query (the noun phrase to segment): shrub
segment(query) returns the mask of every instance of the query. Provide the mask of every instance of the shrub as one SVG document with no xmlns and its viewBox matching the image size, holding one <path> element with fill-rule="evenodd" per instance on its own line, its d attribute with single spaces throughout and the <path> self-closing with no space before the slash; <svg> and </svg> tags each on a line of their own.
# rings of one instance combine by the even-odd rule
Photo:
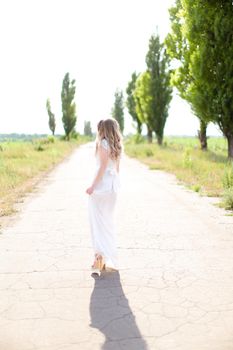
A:
<svg viewBox="0 0 233 350">
<path fill-rule="evenodd" d="M 145 137 L 139 134 L 134 134 L 136 135 L 128 135 L 125 139 L 125 144 L 138 144 L 145 143 Z"/>
<path fill-rule="evenodd" d="M 136 134 L 133 138 L 133 142 L 137 144 L 144 143 L 145 142 L 145 138 L 141 135 L 140 134 Z"/>
<path fill-rule="evenodd" d="M 201 190 L 201 186 L 198 184 L 196 184 L 191 187 L 193 191 L 198 192 L 202 191 Z"/>
<path fill-rule="evenodd" d="M 77 140 L 78 139 L 80 135 L 77 131 L 73 130 L 72 131 L 70 135 L 70 138 L 73 139 Z"/>
<path fill-rule="evenodd" d="M 55 143 L 55 137 L 51 135 L 50 135 L 47 137 L 48 143 Z"/>
<path fill-rule="evenodd" d="M 153 152 L 150 148 L 146 148 L 145 151 L 144 150 L 146 156 L 149 157 L 153 156 Z"/>
<path fill-rule="evenodd" d="M 233 187 L 225 189 L 223 197 L 223 203 L 226 209 L 231 210 L 233 210 Z"/>
<path fill-rule="evenodd" d="M 44 148 L 43 146 L 40 142 L 39 144 L 35 146 L 35 150 L 38 151 L 44 151 L 45 150 L 45 146 Z"/>
<path fill-rule="evenodd" d="M 190 154 L 190 150 L 189 149 L 185 149 L 183 156 L 183 166 L 186 168 L 191 168 L 193 164 L 192 159 Z"/>
<path fill-rule="evenodd" d="M 222 180 L 223 188 L 226 189 L 233 188 L 233 164 L 230 164 L 230 166 L 226 167 Z"/>
<path fill-rule="evenodd" d="M 49 139 L 46 137 L 47 138 L 42 138 L 37 140 L 36 143 L 38 143 L 42 145 L 46 145 L 50 143 Z"/>
</svg>

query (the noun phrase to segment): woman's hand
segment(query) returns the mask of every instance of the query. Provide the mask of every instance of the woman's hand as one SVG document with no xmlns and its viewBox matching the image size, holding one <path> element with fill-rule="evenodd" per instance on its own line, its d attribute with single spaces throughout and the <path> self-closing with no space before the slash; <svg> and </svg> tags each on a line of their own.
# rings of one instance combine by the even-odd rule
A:
<svg viewBox="0 0 233 350">
<path fill-rule="evenodd" d="M 90 186 L 86 191 L 87 194 L 91 195 L 93 192 L 94 191 L 94 187 L 92 186 Z"/>
</svg>

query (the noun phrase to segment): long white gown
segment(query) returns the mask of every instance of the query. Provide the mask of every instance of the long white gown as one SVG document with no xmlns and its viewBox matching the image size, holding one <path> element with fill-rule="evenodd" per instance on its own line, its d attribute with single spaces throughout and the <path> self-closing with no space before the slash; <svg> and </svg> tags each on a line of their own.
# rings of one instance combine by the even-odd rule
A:
<svg viewBox="0 0 233 350">
<path fill-rule="evenodd" d="M 88 204 L 92 243 L 93 243 L 94 253 L 100 254 L 104 257 L 106 266 L 111 268 L 118 269 L 117 239 L 116 235 L 115 226 L 114 211 L 117 198 L 117 194 L 120 188 L 120 180 L 116 162 L 111 159 L 109 159 L 104 175 L 92 193 L 89 197 Z M 104 149 L 109 150 L 107 139 L 101 140 L 101 144 Z M 96 172 L 97 174 L 100 164 L 100 160 L 97 151 L 96 159 L 97 163 Z"/>
</svg>

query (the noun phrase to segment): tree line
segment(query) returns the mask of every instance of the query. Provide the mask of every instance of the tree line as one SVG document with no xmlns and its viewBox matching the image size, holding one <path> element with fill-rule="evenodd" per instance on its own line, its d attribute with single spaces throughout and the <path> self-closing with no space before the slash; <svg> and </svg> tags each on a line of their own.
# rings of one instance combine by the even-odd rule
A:
<svg viewBox="0 0 233 350">
<path fill-rule="evenodd" d="M 228 143 L 228 157 L 233 159 L 233 3 L 229 0 L 224 1 L 184 0 L 176 0 L 174 6 L 169 10 L 171 25 L 171 31 L 165 39 L 164 43 L 160 43 L 158 34 L 150 37 L 149 48 L 146 58 L 147 68 L 145 72 L 138 74 L 134 72 L 131 77 L 126 90 L 127 97 L 126 104 L 129 112 L 137 126 L 137 133 L 141 134 L 142 124 L 146 124 L 149 143 L 152 139 L 152 133 L 155 133 L 158 143 L 162 144 L 164 127 L 167 119 L 169 106 L 172 96 L 172 88 L 176 87 L 180 96 L 190 104 L 192 110 L 201 123 L 198 133 L 202 150 L 207 149 L 207 143 L 206 130 L 208 123 L 212 122 L 219 126 Z M 177 68 L 171 68 L 174 63 Z"/>
<path fill-rule="evenodd" d="M 137 134 L 141 135 L 143 124 L 147 129 L 147 138 L 151 143 L 154 134 L 160 146 L 163 142 L 164 131 L 174 86 L 178 91 L 180 96 L 189 103 L 193 112 L 200 122 L 198 134 L 200 141 L 201 149 L 207 150 L 207 140 L 206 131 L 208 123 L 213 122 L 218 126 L 227 140 L 228 146 L 228 157 L 233 160 L 233 15 L 233 3 L 229 0 L 175 0 L 175 5 L 169 9 L 171 30 L 162 43 L 158 33 L 152 35 L 149 41 L 148 50 L 145 58 L 146 68 L 144 72 L 139 73 L 133 72 L 126 88 L 126 98 L 124 102 L 124 95 L 122 90 L 117 89 L 114 96 L 114 101 L 111 114 L 119 123 L 122 134 L 124 130 L 124 107 L 126 106 L 130 115 L 136 124 Z M 68 140 L 76 122 L 76 107 L 74 102 L 75 88 L 75 80 L 70 81 L 68 72 L 63 81 L 61 97 L 62 103 L 63 123 L 66 136 Z M 47 108 L 49 116 L 49 127 L 54 134 L 55 128 L 55 118 L 48 99 Z M 85 122 L 84 133 L 92 134 L 90 122 Z"/>
<path fill-rule="evenodd" d="M 188 101 L 194 113 L 200 119 L 200 130 L 199 134 L 203 149 L 207 147 L 206 134 L 206 127 L 209 122 L 217 124 L 228 142 L 228 154 L 229 158 L 233 158 L 233 70 L 233 5 L 232 1 L 214 0 L 209 1 L 199 0 L 192 1 L 188 0 L 176 0 L 175 4 L 170 10 L 171 30 L 166 39 L 167 50 L 171 58 L 179 62 L 179 67 L 172 72 L 172 82 L 177 88 L 181 97 Z"/>
<path fill-rule="evenodd" d="M 71 80 L 69 73 L 66 73 L 63 80 L 62 85 L 61 95 L 62 113 L 62 121 L 66 139 L 69 140 L 72 134 L 76 133 L 75 128 L 77 120 L 76 109 L 75 96 L 76 88 L 75 83 L 75 79 Z M 116 90 L 114 97 L 115 99 L 113 107 L 111 113 L 112 117 L 118 120 L 122 134 L 124 129 L 124 106 L 123 95 L 122 91 Z M 55 133 L 56 125 L 55 114 L 52 112 L 50 99 L 48 98 L 46 102 L 46 107 L 49 118 L 48 124 L 53 136 Z M 84 121 L 84 135 L 92 137 L 93 135 L 90 121 Z"/>
<path fill-rule="evenodd" d="M 75 131 L 75 127 L 77 119 L 76 112 L 76 104 L 74 100 L 75 96 L 76 88 L 75 83 L 75 79 L 70 79 L 69 73 L 66 73 L 63 80 L 62 85 L 61 95 L 62 113 L 62 120 L 66 139 L 69 140 L 71 136 Z M 47 99 L 46 104 L 46 108 L 48 113 L 49 119 L 49 128 L 54 136 L 56 125 L 55 116 L 51 109 L 51 104 L 49 99 Z"/>
</svg>

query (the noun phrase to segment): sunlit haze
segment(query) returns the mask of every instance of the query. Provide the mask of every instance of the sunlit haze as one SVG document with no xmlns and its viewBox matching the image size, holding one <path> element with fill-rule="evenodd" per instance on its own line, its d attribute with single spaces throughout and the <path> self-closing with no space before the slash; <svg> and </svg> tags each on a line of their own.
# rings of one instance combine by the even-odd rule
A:
<svg viewBox="0 0 233 350">
<path fill-rule="evenodd" d="M 1 47 L 1 59 L 0 72 L 1 76 L 0 91 L 0 133 L 49 133 L 47 112 L 45 107 L 47 98 L 50 98 L 52 110 L 55 114 L 57 124 L 56 133 L 64 133 L 61 121 L 61 101 L 60 97 L 62 82 L 65 73 L 69 72 L 72 79 L 76 79 L 77 130 L 82 133 L 84 120 L 90 120 L 94 131 L 99 119 L 106 118 L 110 116 L 114 95 L 116 88 L 125 90 L 132 73 L 145 70 L 145 58 L 148 48 L 148 42 L 151 35 L 156 32 L 157 25 L 162 40 L 169 31 L 169 18 L 168 9 L 172 4 L 173 0 L 120 0 L 116 1 L 110 0 L 62 0 L 58 1 L 50 0 L 24 0 L 16 1 L 8 0 L 1 2 L 0 17 Z M 198 120 L 192 114 L 186 102 L 175 96 L 172 102 L 165 131 L 166 135 L 196 135 L 198 127 Z M 132 120 L 125 109 L 125 133 L 133 132 Z M 216 135 L 218 132 L 216 126 L 209 126 L 209 134 Z"/>
</svg>

